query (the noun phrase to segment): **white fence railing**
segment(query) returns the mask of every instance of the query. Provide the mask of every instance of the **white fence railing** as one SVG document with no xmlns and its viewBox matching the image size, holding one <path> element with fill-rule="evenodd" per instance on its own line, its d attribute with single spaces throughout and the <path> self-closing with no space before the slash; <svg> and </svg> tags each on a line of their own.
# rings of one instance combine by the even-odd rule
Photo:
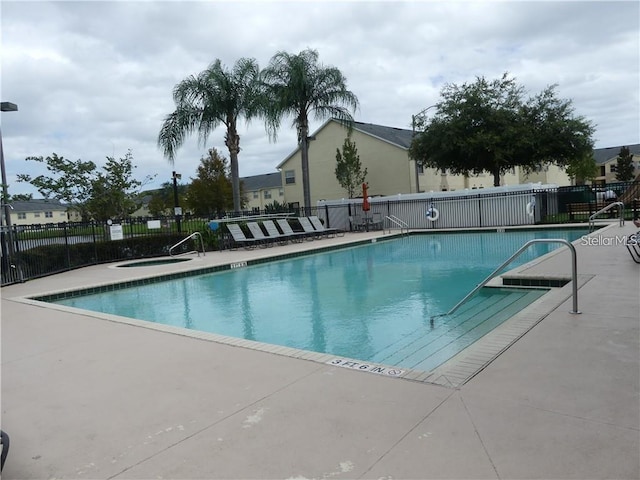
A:
<svg viewBox="0 0 640 480">
<path fill-rule="evenodd" d="M 332 228 L 351 230 L 353 225 L 360 224 L 363 215 L 390 216 L 398 217 L 412 229 L 434 229 L 533 225 L 545 215 L 556 213 L 558 209 L 556 192 L 557 185 L 528 184 L 511 187 L 500 187 L 478 190 L 450 192 L 434 192 L 369 198 L 370 209 L 367 213 L 362 211 L 362 199 L 345 199 L 329 201 L 320 201 L 317 205 L 318 215 Z"/>
</svg>

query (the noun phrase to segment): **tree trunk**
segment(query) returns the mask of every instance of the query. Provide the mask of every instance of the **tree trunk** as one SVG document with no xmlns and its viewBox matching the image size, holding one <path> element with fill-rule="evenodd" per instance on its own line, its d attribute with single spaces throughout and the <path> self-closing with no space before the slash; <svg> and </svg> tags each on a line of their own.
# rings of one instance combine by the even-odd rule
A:
<svg viewBox="0 0 640 480">
<path fill-rule="evenodd" d="M 309 173 L 309 162 L 308 151 L 309 147 L 308 140 L 308 127 L 307 118 L 300 120 L 299 129 L 299 137 L 301 152 L 301 167 L 302 171 L 303 193 L 304 211 L 307 216 L 311 214 L 310 182 Z"/>
<path fill-rule="evenodd" d="M 240 138 L 236 130 L 235 125 L 229 125 L 227 131 L 225 142 L 230 154 L 230 164 L 234 212 L 238 214 L 241 210 L 240 188 L 239 177 L 238 157 Z"/>
<path fill-rule="evenodd" d="M 495 169 L 493 172 L 494 182 L 494 187 L 499 187 L 500 185 L 500 171 L 499 169 Z"/>
</svg>

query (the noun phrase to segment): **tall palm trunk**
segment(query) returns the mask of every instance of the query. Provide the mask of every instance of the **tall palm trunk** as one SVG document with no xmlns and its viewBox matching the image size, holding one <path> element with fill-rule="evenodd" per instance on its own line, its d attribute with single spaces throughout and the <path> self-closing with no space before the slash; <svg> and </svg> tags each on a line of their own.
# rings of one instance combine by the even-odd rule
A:
<svg viewBox="0 0 640 480">
<path fill-rule="evenodd" d="M 308 126 L 308 119 L 305 117 L 299 118 L 298 129 L 298 133 L 301 152 L 302 186 L 303 184 L 303 196 L 305 215 L 311 215 L 310 177 L 309 172 L 309 140 L 308 135 L 309 131 Z"/>
<path fill-rule="evenodd" d="M 230 164 L 233 199 L 233 204 L 234 212 L 240 212 L 241 208 L 241 202 L 239 178 L 238 155 L 240 149 L 239 145 L 240 139 L 234 124 L 229 124 L 225 138 L 225 143 L 229 151 L 230 157 Z"/>
</svg>

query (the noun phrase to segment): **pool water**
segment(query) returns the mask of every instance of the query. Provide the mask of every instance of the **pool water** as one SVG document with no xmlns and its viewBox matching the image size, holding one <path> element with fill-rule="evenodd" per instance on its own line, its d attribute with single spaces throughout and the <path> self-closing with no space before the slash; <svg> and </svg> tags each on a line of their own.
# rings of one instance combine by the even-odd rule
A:
<svg viewBox="0 0 640 480">
<path fill-rule="evenodd" d="M 544 293 L 540 290 L 504 289 L 485 288 L 452 317 L 430 318 L 446 312 L 528 240 L 535 238 L 561 238 L 572 242 L 585 234 L 586 230 L 550 230 L 415 235 L 231 270 L 147 284 L 119 290 L 57 300 L 58 304 L 196 330 L 401 367 L 430 370 L 468 346 Z M 557 248 L 559 244 L 534 244 L 508 268 L 513 268 Z"/>
</svg>

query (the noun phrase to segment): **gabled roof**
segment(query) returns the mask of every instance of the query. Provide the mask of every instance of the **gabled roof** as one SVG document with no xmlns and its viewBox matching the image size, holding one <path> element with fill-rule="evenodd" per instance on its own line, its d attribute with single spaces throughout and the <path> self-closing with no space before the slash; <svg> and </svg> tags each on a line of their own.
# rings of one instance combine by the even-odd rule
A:
<svg viewBox="0 0 640 480">
<path fill-rule="evenodd" d="M 14 201 L 10 202 L 14 212 L 31 212 L 54 211 L 65 211 L 68 209 L 68 205 L 62 204 L 59 200 L 51 199 L 31 199 L 33 200 L 19 201 Z"/>
<path fill-rule="evenodd" d="M 413 136 L 413 132 L 410 130 L 373 124 L 358 122 L 354 122 L 354 128 L 361 132 L 375 137 L 404 149 L 409 149 Z"/>
<path fill-rule="evenodd" d="M 354 121 L 353 128 L 360 132 L 396 146 L 404 150 L 408 150 L 414 133 L 410 130 Z M 331 122 L 343 123 L 340 120 L 332 118 L 324 122 L 316 131 L 311 134 L 311 138 L 315 136 Z M 286 162 L 300 150 L 299 146 L 280 162 L 276 168 L 280 169 Z"/>
<path fill-rule="evenodd" d="M 628 147 L 631 154 L 640 155 L 640 144 L 634 144 L 630 145 L 625 145 L 613 147 L 601 148 L 593 150 L 593 156 L 596 164 L 602 164 L 613 159 L 617 158 L 621 148 L 625 146 Z"/>
<path fill-rule="evenodd" d="M 245 177 L 239 179 L 243 183 L 245 191 L 252 191 L 282 187 L 282 179 L 280 172 L 265 174 Z"/>
</svg>

